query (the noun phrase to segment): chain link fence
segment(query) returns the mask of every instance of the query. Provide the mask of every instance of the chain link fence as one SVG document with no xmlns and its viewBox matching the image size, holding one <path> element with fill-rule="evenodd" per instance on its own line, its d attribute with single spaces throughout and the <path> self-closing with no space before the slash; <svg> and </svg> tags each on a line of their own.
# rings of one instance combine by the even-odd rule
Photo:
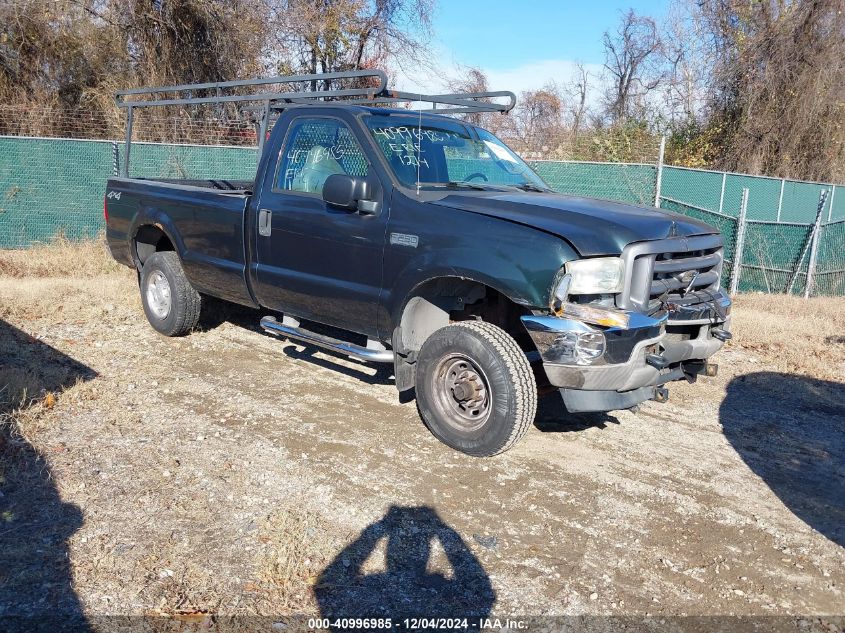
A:
<svg viewBox="0 0 845 633">
<path fill-rule="evenodd" d="M 117 174 L 119 162 L 123 160 L 124 143 L 118 141 L 0 137 L 0 248 L 23 248 L 34 242 L 46 242 L 59 234 L 73 240 L 93 237 L 104 229 L 102 212 L 105 182 L 108 177 Z M 257 165 L 257 150 L 253 147 L 242 147 L 132 142 L 132 176 L 143 178 L 177 178 L 253 180 Z"/>
<path fill-rule="evenodd" d="M 801 294 L 807 290 L 812 252 L 816 252 L 810 294 L 845 296 L 845 194 L 844 187 L 661 165 L 658 148 L 650 141 L 623 150 L 625 160 L 608 161 L 621 153 L 603 134 L 566 146 L 557 144 L 553 161 L 547 152 L 522 150 L 531 165 L 552 188 L 564 193 L 658 207 L 695 217 L 721 230 L 726 242 L 724 281 L 737 277 L 739 291 L 786 292 Z M 72 239 L 90 238 L 103 230 L 102 205 L 106 177 L 116 173 L 124 155 L 122 121 L 92 112 L 51 118 L 36 110 L 21 111 L 0 106 L 0 166 L 0 248 L 21 248 L 62 235 Z M 252 180 L 257 164 L 255 123 L 229 116 L 225 111 L 182 113 L 181 117 L 145 114 L 137 120 L 132 145 L 131 173 L 132 177 Z M 743 189 L 748 191 L 741 265 L 735 265 Z M 819 221 L 815 223 L 820 191 L 828 191 Z M 66 138 L 37 137 L 62 133 Z M 92 138 L 109 134 L 111 139 Z M 561 147 L 568 148 L 561 160 Z"/>
<path fill-rule="evenodd" d="M 614 163 L 541 160 L 543 161 L 528 161 L 530 166 L 553 188 L 559 191 L 574 195 L 615 200 L 649 206 L 654 204 L 657 169 L 656 164 L 628 163 Z"/>
<path fill-rule="evenodd" d="M 727 285 L 729 279 L 740 292 L 756 292 L 794 294 L 809 296 L 845 296 L 845 219 L 822 223 L 774 222 L 748 219 L 747 213 L 735 217 L 661 197 L 661 208 L 681 213 L 704 221 L 720 230 L 725 238 L 725 266 L 723 272 L 723 283 Z M 737 250 L 742 252 L 741 266 L 735 266 Z M 745 231 L 739 230 L 744 223 Z"/>
<path fill-rule="evenodd" d="M 817 203 L 822 190 L 829 190 L 822 219 L 828 222 L 839 219 L 845 219 L 845 191 L 843 187 L 828 183 L 807 182 L 723 172 L 709 171 L 671 166 L 664 166 L 660 192 L 661 197 L 685 201 L 695 206 L 730 215 L 738 215 L 743 189 L 749 189 L 747 216 L 751 220 L 782 222 L 812 223 L 815 219 Z"/>
</svg>

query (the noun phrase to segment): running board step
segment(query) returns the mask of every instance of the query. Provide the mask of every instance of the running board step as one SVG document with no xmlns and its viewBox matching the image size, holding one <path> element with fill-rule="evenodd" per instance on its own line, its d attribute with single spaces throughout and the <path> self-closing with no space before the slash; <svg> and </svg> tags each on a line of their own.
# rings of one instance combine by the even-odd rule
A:
<svg viewBox="0 0 845 633">
<path fill-rule="evenodd" d="M 363 361 L 372 362 L 391 363 L 394 359 L 394 353 L 390 350 L 368 348 L 320 334 L 298 327 L 278 322 L 273 316 L 265 316 L 260 321 L 260 325 L 266 332 L 276 335 L 282 335 L 291 339 L 333 351 Z"/>
</svg>

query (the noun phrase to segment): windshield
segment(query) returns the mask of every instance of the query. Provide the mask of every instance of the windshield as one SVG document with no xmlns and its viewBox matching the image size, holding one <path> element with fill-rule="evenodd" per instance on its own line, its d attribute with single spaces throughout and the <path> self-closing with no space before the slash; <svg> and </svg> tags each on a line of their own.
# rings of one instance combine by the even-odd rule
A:
<svg viewBox="0 0 845 633">
<path fill-rule="evenodd" d="M 406 186 L 413 187 L 419 182 L 422 187 L 453 186 L 471 186 L 483 188 L 500 186 L 548 190 L 547 185 L 512 151 L 501 141 L 486 130 L 457 121 L 441 120 L 402 114 L 372 115 L 364 118 L 369 130 L 397 178 Z"/>
</svg>

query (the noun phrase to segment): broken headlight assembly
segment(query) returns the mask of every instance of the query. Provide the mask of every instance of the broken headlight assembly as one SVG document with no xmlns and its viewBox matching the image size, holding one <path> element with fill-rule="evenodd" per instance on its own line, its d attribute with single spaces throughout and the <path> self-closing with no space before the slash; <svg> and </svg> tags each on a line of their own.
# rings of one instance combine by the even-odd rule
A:
<svg viewBox="0 0 845 633">
<path fill-rule="evenodd" d="M 564 266 L 564 270 L 570 278 L 568 294 L 573 295 L 591 295 L 614 294 L 623 291 L 624 277 L 624 261 L 618 257 L 603 257 L 569 261 Z"/>
<path fill-rule="evenodd" d="M 624 284 L 624 261 L 617 257 L 604 257 L 571 261 L 565 264 L 554 281 L 550 303 L 552 314 L 564 316 L 607 327 L 617 327 L 628 328 L 630 318 L 626 312 L 612 309 L 613 295 L 622 291 Z M 578 296 L 588 299 L 587 303 L 576 302 Z"/>
</svg>

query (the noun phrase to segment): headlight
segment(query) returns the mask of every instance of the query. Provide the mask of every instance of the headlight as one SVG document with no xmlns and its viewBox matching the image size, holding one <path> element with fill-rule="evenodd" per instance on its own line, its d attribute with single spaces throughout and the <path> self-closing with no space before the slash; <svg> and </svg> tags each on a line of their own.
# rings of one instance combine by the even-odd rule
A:
<svg viewBox="0 0 845 633">
<path fill-rule="evenodd" d="M 565 271 L 571 278 L 569 289 L 569 294 L 573 295 L 612 294 L 623 291 L 624 275 L 624 264 L 622 258 L 612 257 L 577 260 L 565 263 Z"/>
</svg>

